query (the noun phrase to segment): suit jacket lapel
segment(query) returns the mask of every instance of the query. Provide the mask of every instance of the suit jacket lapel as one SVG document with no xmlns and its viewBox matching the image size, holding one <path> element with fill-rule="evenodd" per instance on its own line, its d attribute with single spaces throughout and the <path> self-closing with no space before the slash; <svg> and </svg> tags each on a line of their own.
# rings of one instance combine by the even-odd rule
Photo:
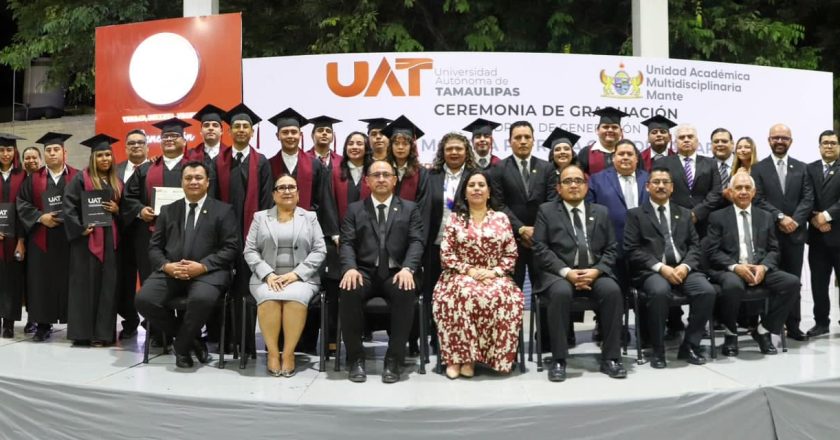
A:
<svg viewBox="0 0 840 440">
<path fill-rule="evenodd" d="M 401 201 L 398 197 L 394 196 L 391 202 L 391 206 L 387 208 L 389 212 L 387 213 L 386 227 L 384 236 L 387 238 L 395 218 L 399 213 L 399 211 L 402 207 Z"/>
<path fill-rule="evenodd" d="M 661 228 L 661 225 L 658 218 L 658 213 L 654 210 L 653 206 L 648 203 L 643 205 L 643 210 L 646 212 L 654 226 L 654 228 L 659 235 L 664 236 L 664 234 Z"/>
<path fill-rule="evenodd" d="M 586 216 L 584 220 L 586 229 L 586 236 L 589 245 L 592 241 L 592 237 L 595 221 L 595 216 L 591 209 L 591 206 L 588 204 L 584 204 L 585 208 L 585 212 Z M 589 252 L 592 252 L 591 248 Z"/>
<path fill-rule="evenodd" d="M 293 216 L 293 239 L 292 243 L 293 249 L 297 246 L 297 241 L 299 237 L 301 232 L 305 226 L 305 214 L 303 209 L 296 207 Z"/>
<path fill-rule="evenodd" d="M 627 203 L 623 193 L 623 187 L 620 183 L 621 178 L 617 172 L 614 168 L 608 168 L 606 172 L 608 173 L 608 180 L 614 191 L 618 196 L 621 201 L 626 209 Z"/>
<path fill-rule="evenodd" d="M 373 204 L 372 199 L 369 197 L 365 199 L 364 204 L 366 210 L 368 214 L 369 220 L 373 228 L 377 233 L 377 239 L 378 235 L 379 227 L 378 222 L 377 211 Z"/>
<path fill-rule="evenodd" d="M 559 216 L 562 222 L 564 223 L 563 228 L 572 239 L 572 240 L 576 240 L 575 232 L 573 226 L 573 221 L 570 216 L 570 213 L 566 210 L 566 206 L 561 200 L 557 202 L 557 208 L 559 212 Z"/>
<path fill-rule="evenodd" d="M 210 220 L 207 219 L 213 211 L 213 200 L 209 196 L 205 201 L 199 212 L 196 212 L 197 218 L 194 231 L 194 238 L 198 236 L 199 232 L 204 224 Z M 190 243 L 190 248 L 192 248 L 192 243 Z"/>
<path fill-rule="evenodd" d="M 513 180 L 520 190 L 521 194 L 526 195 L 526 189 L 522 180 L 522 174 L 521 174 L 516 156 L 512 155 L 509 157 L 506 170 L 512 172 L 515 177 L 510 180 Z"/>
<path fill-rule="evenodd" d="M 267 211 L 267 217 L 266 215 L 267 223 L 267 228 L 272 239 L 275 244 L 275 247 L 279 247 L 280 243 L 280 238 L 276 229 L 271 227 L 272 223 L 277 221 L 277 213 L 276 208 L 272 208 Z"/>
<path fill-rule="evenodd" d="M 836 174 L 836 170 L 838 161 L 834 161 L 836 162 L 829 168 L 829 172 L 827 177 L 824 177 L 822 184 L 822 186 L 824 186 L 830 181 L 831 181 L 835 174 Z M 822 173 L 822 162 L 820 162 L 820 168 L 821 168 L 820 172 Z"/>
</svg>

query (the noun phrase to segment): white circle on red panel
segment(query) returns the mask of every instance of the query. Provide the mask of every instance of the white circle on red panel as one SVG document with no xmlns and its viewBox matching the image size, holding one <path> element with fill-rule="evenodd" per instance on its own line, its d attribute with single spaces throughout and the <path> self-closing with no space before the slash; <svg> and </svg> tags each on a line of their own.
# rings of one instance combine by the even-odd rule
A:
<svg viewBox="0 0 840 440">
<path fill-rule="evenodd" d="M 190 42 L 186 38 L 173 33 L 165 32 L 155 34 L 147 38 L 139 44 L 132 55 L 129 67 L 129 79 L 134 92 L 145 101 L 154 105 L 162 105 L 173 104 L 184 98 L 193 88 L 198 77 L 200 63 L 198 54 Z"/>
</svg>

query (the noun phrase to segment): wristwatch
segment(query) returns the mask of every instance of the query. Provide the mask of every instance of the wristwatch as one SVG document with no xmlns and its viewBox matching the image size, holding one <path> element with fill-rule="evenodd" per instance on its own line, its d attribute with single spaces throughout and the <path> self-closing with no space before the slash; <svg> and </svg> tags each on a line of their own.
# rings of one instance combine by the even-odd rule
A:
<svg viewBox="0 0 840 440">
<path fill-rule="evenodd" d="M 777 214 L 777 220 L 781 220 L 785 218 L 785 214 L 781 212 Z"/>
</svg>

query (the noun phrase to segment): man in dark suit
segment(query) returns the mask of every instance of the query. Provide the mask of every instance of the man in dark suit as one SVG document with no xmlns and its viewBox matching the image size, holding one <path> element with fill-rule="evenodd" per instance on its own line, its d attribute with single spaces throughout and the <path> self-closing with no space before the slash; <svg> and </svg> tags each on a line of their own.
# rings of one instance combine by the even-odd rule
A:
<svg viewBox="0 0 840 440">
<path fill-rule="evenodd" d="M 556 189 L 557 183 L 557 175 L 553 165 L 546 161 L 532 156 L 534 142 L 532 125 L 526 121 L 513 122 L 510 128 L 510 143 L 513 153 L 490 170 L 493 195 L 497 196 L 503 212 L 508 215 L 518 246 L 518 256 L 513 279 L 521 289 L 524 283 L 526 267 L 529 271 L 532 284 L 535 280 L 533 268 L 531 247 L 537 210 L 542 203 L 559 200 Z"/>
<path fill-rule="evenodd" d="M 209 185 L 209 171 L 207 166 L 194 160 L 182 168 L 182 186 L 186 197 L 163 207 L 156 223 L 156 227 L 149 246 L 149 257 L 155 272 L 147 279 L 136 298 L 137 309 L 155 326 L 169 335 L 175 335 L 174 347 L 177 368 L 189 368 L 194 366 L 190 351 L 195 352 L 197 358 L 202 364 L 210 361 L 206 345 L 199 337 L 201 329 L 211 315 L 218 298 L 231 281 L 230 272 L 236 258 L 241 251 L 238 225 L 232 206 L 207 196 Z M 163 306 L 170 298 L 185 295 L 189 298 L 182 323 L 179 327 L 173 315 Z"/>
<path fill-rule="evenodd" d="M 650 171 L 656 161 L 675 154 L 671 147 L 672 139 L 670 129 L 678 124 L 661 115 L 660 114 L 640 122 L 648 128 L 648 148 L 641 152 L 642 165 L 645 171 Z"/>
<path fill-rule="evenodd" d="M 751 204 L 756 192 L 753 179 L 745 173 L 737 173 L 731 178 L 730 185 L 733 195 L 733 205 L 710 214 L 708 233 L 703 242 L 703 247 L 709 261 L 711 280 L 722 287 L 719 302 L 720 320 L 724 327 L 725 337 L 721 352 L 727 356 L 738 356 L 738 346 L 736 322 L 743 294 L 748 286 L 765 286 L 771 293 L 769 312 L 751 332 L 751 336 L 756 340 L 763 354 L 777 354 L 771 339 L 770 333 L 780 334 L 791 307 L 797 299 L 800 283 L 797 277 L 779 269 L 779 249 L 775 231 L 776 226 L 771 214 Z"/>
<path fill-rule="evenodd" d="M 811 285 L 814 302 L 815 326 L 808 331 L 809 338 L 829 333 L 829 316 L 830 308 L 829 285 L 832 269 L 836 277 L 840 277 L 840 228 L 833 220 L 840 219 L 840 170 L 838 159 L 840 152 L 838 145 L 838 136 L 833 130 L 825 130 L 819 137 L 821 159 L 807 165 L 807 172 L 814 190 L 814 202 L 808 232 L 809 253 L 808 257 L 811 274 Z"/>
<path fill-rule="evenodd" d="M 492 166 L 496 165 L 502 160 L 493 153 L 493 147 L 494 143 L 493 136 L 493 131 L 502 124 L 479 118 L 462 129 L 472 133 L 472 143 L 475 162 L 478 167 L 485 170 Z"/>
<path fill-rule="evenodd" d="M 695 365 L 705 364 L 706 360 L 700 351 L 700 343 L 706 324 L 712 316 L 715 299 L 715 290 L 706 278 L 705 274 L 699 271 L 701 254 L 700 241 L 693 224 L 688 209 L 670 203 L 670 196 L 673 191 L 673 183 L 668 168 L 655 166 L 652 170 L 647 185 L 650 201 L 628 211 L 624 237 L 624 250 L 629 262 L 634 284 L 645 294 L 645 320 L 648 326 L 648 333 L 653 349 L 652 368 L 666 368 L 664 337 L 664 330 L 669 301 L 675 290 L 690 299 L 690 313 L 689 324 L 677 357 Z"/>
<path fill-rule="evenodd" d="M 671 198 L 671 202 L 690 210 L 692 219 L 701 238 L 705 235 L 705 224 L 708 217 L 711 212 L 721 207 L 721 180 L 714 159 L 697 155 L 696 152 L 699 142 L 696 129 L 692 126 L 687 124 L 682 124 L 676 127 L 678 154 L 663 159 L 663 164 L 668 168 L 673 180 L 674 188 Z"/>
<path fill-rule="evenodd" d="M 730 131 L 725 128 L 720 127 L 713 130 L 710 137 L 712 152 L 721 181 L 721 191 L 729 185 L 735 157 L 734 152 L 734 140 Z M 728 206 L 729 202 L 724 198 L 721 202 L 721 207 Z"/>
<path fill-rule="evenodd" d="M 364 382 L 366 378 L 364 349 L 362 345 L 363 307 L 367 300 L 375 296 L 382 296 L 388 301 L 391 311 L 390 337 L 381 379 L 385 383 L 396 383 L 400 377 L 400 368 L 404 359 L 406 344 L 413 321 L 416 285 L 415 274 L 420 268 L 424 250 L 423 221 L 418 204 L 395 197 L 396 169 L 389 162 L 378 160 L 369 165 L 366 181 L 371 189 L 371 197 L 350 204 L 341 227 L 340 242 L 340 257 L 342 276 L 340 283 L 340 318 L 350 367 L 348 377 L 352 382 Z"/>
<path fill-rule="evenodd" d="M 769 212 L 776 223 L 780 253 L 779 268 L 800 278 L 803 264 L 804 246 L 807 236 L 807 223 L 812 211 L 814 195 L 813 187 L 807 173 L 806 164 L 787 155 L 793 140 L 790 128 L 782 124 L 776 124 L 770 128 L 768 140 L 773 154 L 751 167 L 751 174 L 756 184 L 756 196 L 754 205 Z M 807 336 L 800 328 L 800 300 L 796 299 L 790 312 L 786 324 L 788 337 L 800 341 L 807 340 Z"/>
<path fill-rule="evenodd" d="M 553 201 L 542 204 L 538 210 L 533 239 L 535 264 L 539 269 L 534 291 L 548 299 L 548 319 L 553 360 L 548 371 L 548 380 L 553 381 L 563 381 L 566 377 L 566 359 L 568 355 L 567 330 L 569 325 L 571 301 L 574 295 L 591 295 L 598 305 L 597 310 L 602 336 L 602 357 L 600 371 L 614 378 L 623 378 L 627 375 L 620 358 L 621 319 L 623 308 L 622 292 L 615 278 L 614 268 L 617 251 L 614 229 L 609 219 L 607 208 L 601 205 L 584 203 L 587 187 L 585 176 L 581 168 L 575 165 L 569 165 L 562 171 L 557 189 L 562 201 Z"/>
</svg>

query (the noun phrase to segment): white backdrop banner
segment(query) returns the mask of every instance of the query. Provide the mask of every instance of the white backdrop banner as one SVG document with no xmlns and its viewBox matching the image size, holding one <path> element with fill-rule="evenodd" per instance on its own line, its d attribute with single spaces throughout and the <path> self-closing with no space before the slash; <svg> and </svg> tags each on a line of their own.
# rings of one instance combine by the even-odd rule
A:
<svg viewBox="0 0 840 440">
<path fill-rule="evenodd" d="M 709 137 L 716 127 L 727 127 L 735 137 L 750 136 L 758 143 L 760 158 L 770 154 L 766 136 L 771 125 L 781 122 L 791 127 L 794 139 L 791 155 L 808 162 L 818 159 L 818 134 L 832 127 L 832 73 L 685 60 L 608 56 L 531 53 L 422 52 L 320 55 L 243 59 L 244 102 L 265 119 L 290 106 L 309 118 L 324 114 L 345 121 L 335 126 L 339 151 L 348 132 L 366 129 L 360 118 L 406 116 L 427 133 L 418 142 L 422 162 L 431 162 L 442 134 L 459 130 L 478 117 L 504 123 L 494 134 L 496 155 L 509 156 L 508 127 L 517 120 L 527 120 L 535 126 L 535 155 L 545 158 L 548 152 L 539 146 L 555 126 L 580 134 L 578 149 L 596 140 L 597 117 L 591 111 L 610 105 L 631 114 L 622 121 L 625 136 L 645 149 L 646 129 L 640 122 L 656 114 L 697 127 L 701 142 L 699 154 L 711 155 Z M 255 145 L 270 158 L 281 148 L 272 123 L 262 122 Z M 304 128 L 306 146 L 311 145 L 310 127 Z"/>
</svg>

